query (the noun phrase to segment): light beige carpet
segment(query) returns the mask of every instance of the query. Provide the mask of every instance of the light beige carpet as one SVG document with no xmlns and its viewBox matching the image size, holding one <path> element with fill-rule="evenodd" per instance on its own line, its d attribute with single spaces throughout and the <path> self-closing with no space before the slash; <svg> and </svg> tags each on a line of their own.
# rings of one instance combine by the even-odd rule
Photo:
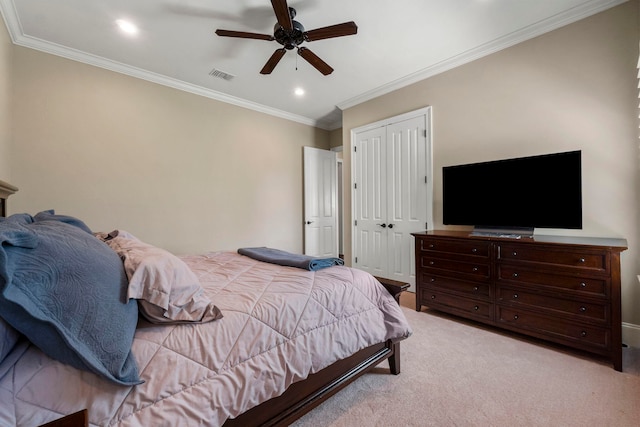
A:
<svg viewBox="0 0 640 427">
<path fill-rule="evenodd" d="M 611 426 L 640 426 L 640 349 L 624 349 L 623 372 L 617 372 L 607 363 L 557 347 L 426 310 L 417 313 L 406 295 L 402 302 L 404 312 L 413 329 L 413 336 L 402 342 L 401 375 L 389 375 L 388 364 L 383 363 L 295 423 L 294 427 L 345 426 Z"/>
</svg>

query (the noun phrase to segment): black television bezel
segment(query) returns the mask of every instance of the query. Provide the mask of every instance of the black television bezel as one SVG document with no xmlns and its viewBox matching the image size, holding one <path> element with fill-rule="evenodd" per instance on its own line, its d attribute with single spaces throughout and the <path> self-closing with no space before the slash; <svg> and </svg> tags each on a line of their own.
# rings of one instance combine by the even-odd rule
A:
<svg viewBox="0 0 640 427">
<path fill-rule="evenodd" d="M 476 230 L 496 230 L 501 233 L 517 233 L 532 234 L 535 228 L 572 229 L 582 229 L 583 224 L 582 195 L 582 161 L 581 150 L 571 151 L 472 163 L 444 166 L 442 173 L 443 225 L 474 226 Z M 505 220 L 506 214 L 495 221 L 487 221 L 488 211 L 496 212 L 506 207 L 497 205 L 509 202 L 524 206 L 538 203 L 536 208 L 512 216 L 510 220 Z M 462 203 L 461 175 L 475 174 L 476 179 L 472 180 L 468 178 L 466 182 L 471 182 L 464 191 L 468 194 L 475 189 L 476 191 L 466 202 Z M 552 214 L 550 210 L 542 208 L 539 203 L 545 203 L 548 209 L 551 203 L 570 203 L 563 207 L 564 211 Z M 521 189 L 513 187 L 517 180 L 512 176 L 504 176 L 509 173 L 520 174 L 520 184 L 526 184 L 529 194 L 524 194 Z M 477 188 L 492 179 L 499 181 L 481 196 Z M 545 199 L 533 200 L 531 192 L 535 179 L 542 180 L 543 189 L 535 189 L 536 197 Z M 451 194 L 452 190 L 458 193 L 455 201 Z M 479 197 L 485 197 L 486 204 L 480 203 Z M 541 195 L 545 190 L 549 190 L 546 196 Z M 458 188 L 450 188 L 457 183 Z M 485 208 L 492 205 L 490 211 Z M 463 212 L 454 213 L 455 209 Z M 479 175 L 484 172 L 484 176 Z"/>
</svg>

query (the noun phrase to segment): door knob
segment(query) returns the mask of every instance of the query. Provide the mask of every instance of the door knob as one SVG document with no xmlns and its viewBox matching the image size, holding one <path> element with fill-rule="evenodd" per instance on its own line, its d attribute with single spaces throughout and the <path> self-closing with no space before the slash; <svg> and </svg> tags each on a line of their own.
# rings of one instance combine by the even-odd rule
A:
<svg viewBox="0 0 640 427">
<path fill-rule="evenodd" d="M 306 224 L 309 225 L 313 223 L 313 221 L 306 221 Z"/>
<path fill-rule="evenodd" d="M 388 225 L 384 223 L 382 224 L 376 224 L 378 225 L 382 227 L 382 228 L 386 228 L 387 226 Z"/>
<path fill-rule="evenodd" d="M 394 224 L 388 224 L 388 228 L 391 229 L 394 227 Z"/>
</svg>

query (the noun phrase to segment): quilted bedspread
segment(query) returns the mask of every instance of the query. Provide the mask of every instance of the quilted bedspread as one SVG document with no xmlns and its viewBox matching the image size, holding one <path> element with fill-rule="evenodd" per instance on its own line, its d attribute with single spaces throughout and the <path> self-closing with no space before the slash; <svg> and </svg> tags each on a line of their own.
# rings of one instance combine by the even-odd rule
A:
<svg viewBox="0 0 640 427">
<path fill-rule="evenodd" d="M 411 330 L 396 302 L 380 284 L 368 273 L 342 266 L 313 271 L 264 263 L 232 252 L 181 257 L 198 276 L 208 297 L 221 309 L 224 318 L 203 324 L 155 325 L 140 319 L 132 347 L 144 385 L 122 386 L 107 381 L 89 372 L 81 371 L 48 358 L 32 344 L 21 358 L 0 380 L 0 425 L 35 426 L 88 407 L 90 425 L 109 426 L 216 426 L 281 393 L 291 384 L 367 346 L 387 340 L 400 340 L 410 336 Z"/>
</svg>

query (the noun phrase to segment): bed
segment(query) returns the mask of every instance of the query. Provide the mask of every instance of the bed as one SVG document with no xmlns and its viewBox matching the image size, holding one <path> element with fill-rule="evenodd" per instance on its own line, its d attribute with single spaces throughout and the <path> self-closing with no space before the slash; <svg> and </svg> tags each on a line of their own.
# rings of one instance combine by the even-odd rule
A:
<svg viewBox="0 0 640 427">
<path fill-rule="evenodd" d="M 0 298 L 0 425 L 37 426 L 83 410 L 90 426 L 259 425 L 287 425 L 387 358 L 391 374 L 400 374 L 400 341 L 411 336 L 411 330 L 394 296 L 370 274 L 338 264 L 317 270 L 273 264 L 230 250 L 177 257 L 140 240 L 126 231 L 93 232 L 78 218 L 47 211 L 35 215 L 17 214 L 0 220 L 1 251 Z"/>
</svg>

